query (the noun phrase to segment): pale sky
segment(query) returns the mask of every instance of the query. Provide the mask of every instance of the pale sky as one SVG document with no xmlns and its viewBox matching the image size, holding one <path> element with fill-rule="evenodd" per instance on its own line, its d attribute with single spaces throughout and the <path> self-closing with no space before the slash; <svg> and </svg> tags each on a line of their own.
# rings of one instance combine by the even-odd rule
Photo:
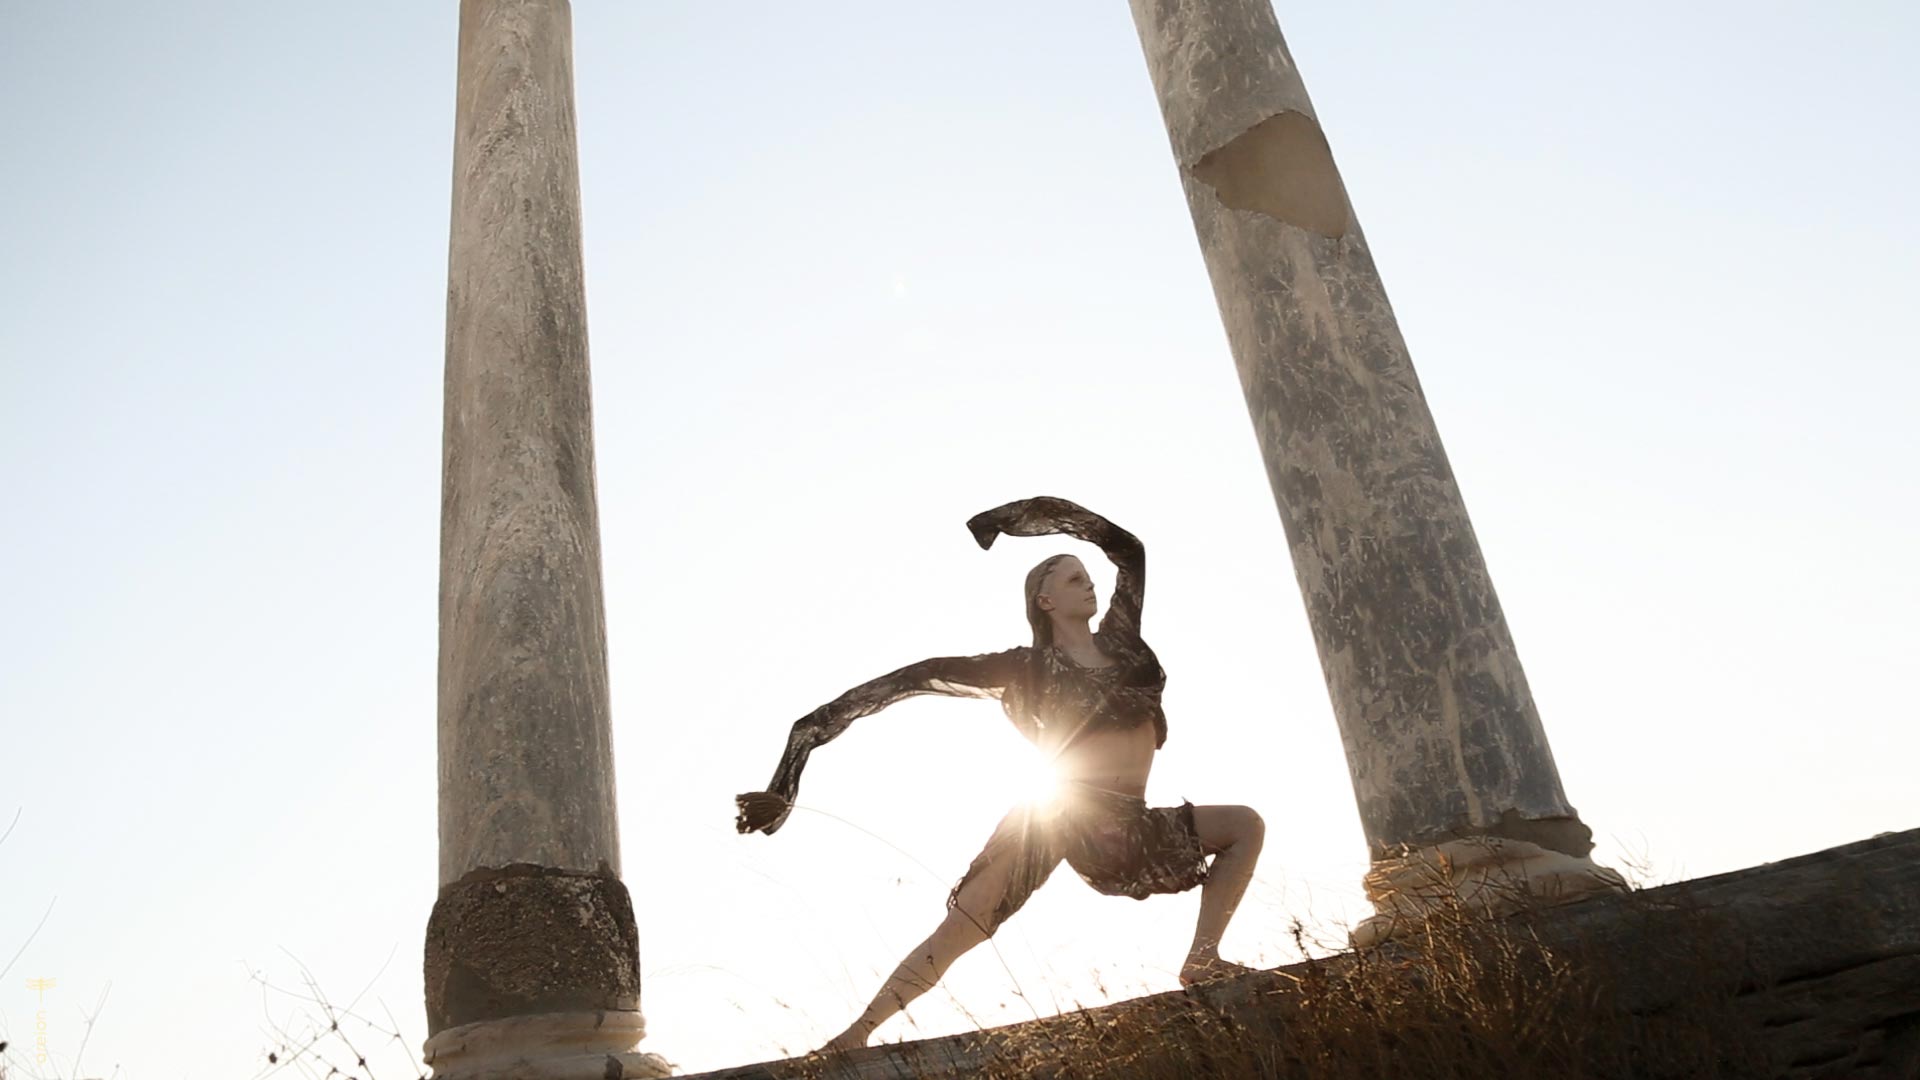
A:
<svg viewBox="0 0 1920 1080">
<path fill-rule="evenodd" d="M 991 702 L 918 699 L 864 721 L 812 759 L 796 816 L 775 838 L 733 834 L 731 795 L 766 783 L 791 720 L 856 683 L 914 659 L 1021 645 L 1020 576 L 1044 555 L 1076 549 L 1110 586 L 1106 561 L 1069 541 L 1007 540 L 983 555 L 961 524 L 979 509 L 1040 492 L 1079 500 L 1140 535 L 1152 563 L 1143 630 L 1168 669 L 1169 738 L 1148 798 L 1253 805 L 1270 825 L 1265 858 L 1224 951 L 1242 961 L 1287 961 L 1294 917 L 1329 943 L 1361 915 L 1365 852 L 1338 738 L 1279 525 L 1125 3 L 582 3 L 574 23 L 598 469 L 624 869 L 640 918 L 647 1045 L 690 1071 L 802 1052 L 841 1028 L 941 915 L 945 893 L 1031 775 L 1030 751 Z M 281 1038 L 326 1027 L 302 980 L 402 1040 L 342 1021 L 378 1077 L 408 1076 L 426 1034 L 420 954 L 436 886 L 434 722 L 440 411 L 457 4 L 178 2 L 0 2 L 0 463 L 7 481 L 0 709 L 0 871 L 0 967 L 41 927 L 0 982 L 1 1059 L 16 1077 L 253 1078 Z M 1913 611 L 1920 597 L 1914 296 L 1920 287 L 1912 4 L 1636 3 L 1597 9 L 1512 3 L 1282 5 L 1279 14 L 1384 277 L 1492 571 L 1568 791 L 1609 863 L 1653 883 L 1724 871 L 1919 825 Z M 1065 871 L 881 1040 L 916 1037 L 1173 987 L 1199 897 L 1102 898 Z M 313 1049 L 343 1067 L 354 1055 L 332 1037 Z"/>
</svg>

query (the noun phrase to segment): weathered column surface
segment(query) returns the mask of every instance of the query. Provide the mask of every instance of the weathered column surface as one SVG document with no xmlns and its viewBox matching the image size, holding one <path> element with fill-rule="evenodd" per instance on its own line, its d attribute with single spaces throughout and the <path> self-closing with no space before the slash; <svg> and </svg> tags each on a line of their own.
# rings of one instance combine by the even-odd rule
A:
<svg viewBox="0 0 1920 1080">
<path fill-rule="evenodd" d="M 440 888 L 426 936 L 427 1060 L 439 1080 L 599 1080 L 603 1077 L 667 1075 L 664 1061 L 633 1050 L 643 1036 L 636 920 L 620 876 L 591 423 L 568 3 L 564 0 L 461 0 L 445 372 L 438 724 Z"/>
<path fill-rule="evenodd" d="M 1382 916 L 1355 933 L 1364 941 L 1423 905 L 1418 892 L 1433 884 L 1525 882 L 1535 894 L 1618 886 L 1619 877 L 1590 863 L 1591 833 L 1569 805 L 1479 547 L 1381 282 L 1309 99 L 1267 0 L 1132 0 L 1133 13 L 1289 545 L 1343 741 L 1374 868 L 1366 884 Z"/>
</svg>

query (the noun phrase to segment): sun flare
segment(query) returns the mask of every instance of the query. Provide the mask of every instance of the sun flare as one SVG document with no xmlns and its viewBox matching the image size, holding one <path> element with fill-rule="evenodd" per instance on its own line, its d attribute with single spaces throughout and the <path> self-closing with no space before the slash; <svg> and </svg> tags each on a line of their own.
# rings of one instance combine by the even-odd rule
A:
<svg viewBox="0 0 1920 1080">
<path fill-rule="evenodd" d="M 1007 769 L 1007 802 L 1012 803 L 1045 803 L 1053 800 L 1059 792 L 1063 779 L 1056 763 L 1037 753 L 1020 755 Z"/>
</svg>

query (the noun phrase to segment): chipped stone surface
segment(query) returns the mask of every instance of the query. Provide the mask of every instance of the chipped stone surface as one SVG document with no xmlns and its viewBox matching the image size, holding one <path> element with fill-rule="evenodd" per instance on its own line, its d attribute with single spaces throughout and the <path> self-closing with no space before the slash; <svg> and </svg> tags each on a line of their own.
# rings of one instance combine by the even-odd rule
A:
<svg viewBox="0 0 1920 1080">
<path fill-rule="evenodd" d="M 1578 858 L 1591 850 L 1590 833 L 1570 806 L 1472 527 L 1373 260 L 1268 0 L 1132 0 L 1135 20 L 1286 534 L 1348 760 L 1363 827 L 1374 854 L 1471 835 L 1513 836 Z"/>
<path fill-rule="evenodd" d="M 426 937 L 425 971 L 429 1027 L 433 1032 L 480 1021 L 551 1012 L 640 1009 L 640 983 L 635 915 L 627 888 L 610 874 L 586 874 L 520 864 L 494 871 L 479 871 L 443 890 L 431 914 Z"/>
<path fill-rule="evenodd" d="M 1337 240 L 1350 225 L 1351 211 L 1324 135 L 1315 120 L 1297 111 L 1283 111 L 1267 118 L 1194 163 L 1191 175 L 1212 190 L 1220 202 L 1230 209 L 1250 211 Z"/>
</svg>

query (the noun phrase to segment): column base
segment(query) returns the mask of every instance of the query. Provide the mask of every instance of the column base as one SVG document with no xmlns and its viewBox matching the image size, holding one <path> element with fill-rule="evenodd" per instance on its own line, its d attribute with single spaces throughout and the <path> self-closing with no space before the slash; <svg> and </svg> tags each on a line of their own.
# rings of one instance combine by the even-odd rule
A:
<svg viewBox="0 0 1920 1080">
<path fill-rule="evenodd" d="M 1462 908 L 1494 918 L 1527 907 L 1568 901 L 1597 892 L 1625 892 L 1628 886 L 1621 875 L 1586 858 L 1567 855 L 1530 842 L 1495 836 L 1478 836 L 1402 850 L 1399 855 L 1376 861 L 1363 879 L 1366 894 L 1379 913 L 1361 922 L 1348 935 L 1354 948 L 1367 948 L 1414 930 L 1437 912 Z"/>
<path fill-rule="evenodd" d="M 635 1050 L 647 1030 L 639 1012 L 585 1011 L 539 1014 L 480 1021 L 440 1031 L 422 1044 L 425 1060 L 432 1070 L 433 1080 L 623 1080 L 671 1076 L 673 1068 L 663 1057 Z"/>
</svg>

